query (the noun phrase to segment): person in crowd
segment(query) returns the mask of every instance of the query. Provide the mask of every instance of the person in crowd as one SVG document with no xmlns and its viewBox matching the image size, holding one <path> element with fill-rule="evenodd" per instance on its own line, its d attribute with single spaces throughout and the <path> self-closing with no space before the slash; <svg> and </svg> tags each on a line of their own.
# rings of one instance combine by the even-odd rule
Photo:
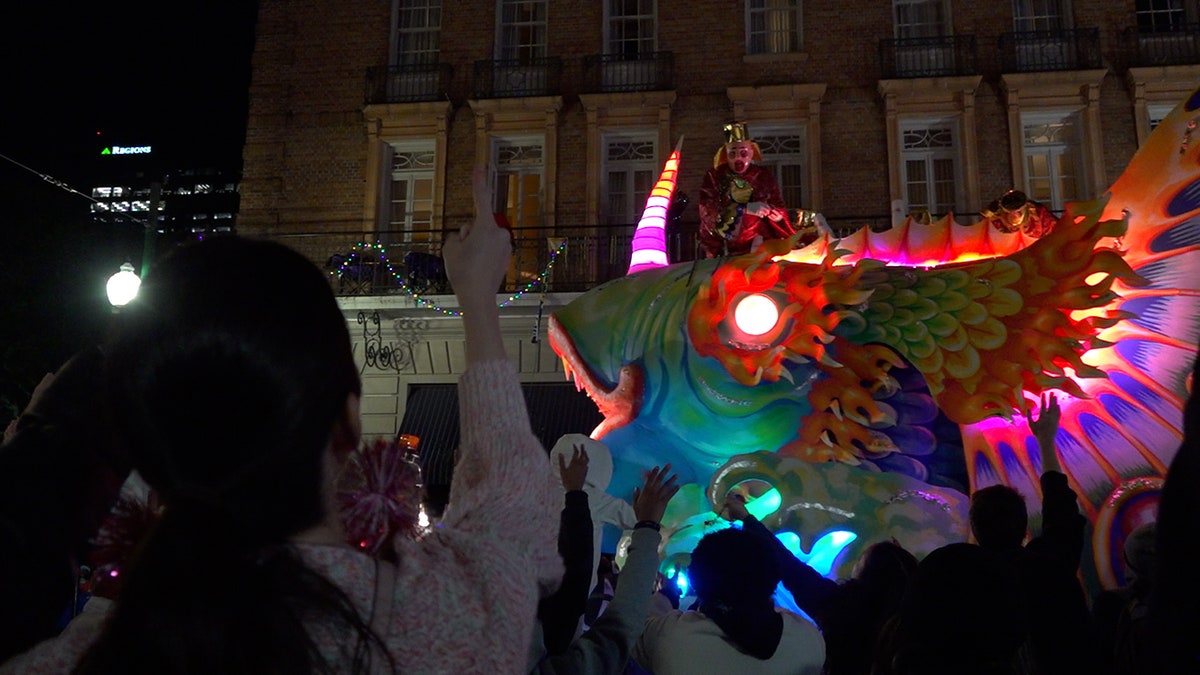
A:
<svg viewBox="0 0 1200 675">
<path fill-rule="evenodd" d="M 75 609 L 73 601 L 90 548 L 89 541 L 115 501 L 131 464 L 126 450 L 113 437 L 111 421 L 104 394 L 104 355 L 98 347 L 90 347 L 73 356 L 54 374 L 47 374 L 35 389 L 27 408 L 5 430 L 5 442 L 0 447 L 0 662 L 56 634 Z"/>
<path fill-rule="evenodd" d="M 735 121 L 724 125 L 726 142 L 715 154 L 713 168 L 706 172 L 699 194 L 700 230 L 700 244 L 706 258 L 748 253 L 764 239 L 786 239 L 794 234 L 795 230 L 789 218 L 780 187 L 771 171 L 754 163 L 763 159 L 757 143 L 751 139 L 747 126 L 742 122 Z"/>
<path fill-rule="evenodd" d="M 1200 397 L 1194 389 L 1200 381 L 1200 360 L 1196 361 L 1191 377 L 1191 394 L 1185 409 L 1183 441 L 1169 468 L 1160 499 L 1156 527 L 1154 587 L 1151 592 L 1148 620 L 1153 643 L 1152 656 L 1154 663 L 1147 671 L 1165 675 L 1180 675 L 1200 672 L 1200 642 L 1197 638 L 1196 627 L 1200 625 L 1200 577 L 1196 571 L 1196 561 L 1200 559 Z"/>
<path fill-rule="evenodd" d="M 542 651 L 551 656 L 562 654 L 573 642 L 581 627 L 580 622 L 586 609 L 591 580 L 595 570 L 593 555 L 593 528 L 588 495 L 584 488 L 588 472 L 589 455 L 582 445 L 575 445 L 569 460 L 562 454 L 554 455 L 564 491 L 564 506 L 561 512 L 558 539 L 558 550 L 564 562 L 564 573 L 561 585 L 553 594 L 541 600 L 538 610 L 539 633 L 535 633 L 535 660 L 542 658 Z"/>
<path fill-rule="evenodd" d="M 611 452 L 606 444 L 579 433 L 569 433 L 561 436 L 555 443 L 550 452 L 550 460 L 553 465 L 571 459 L 576 448 L 580 448 L 587 456 L 586 477 L 582 490 L 586 495 L 593 528 L 591 571 L 589 589 L 596 589 L 599 583 L 602 589 L 604 579 L 599 573 L 602 553 L 612 553 L 615 548 L 604 551 L 605 526 L 611 526 L 622 532 L 630 529 L 638 522 L 632 504 L 622 499 L 611 495 L 606 492 L 613 476 L 613 462 Z M 589 621 L 599 613 L 589 613 Z M 611 599 L 612 589 L 607 593 Z"/>
<path fill-rule="evenodd" d="M 1098 660 L 1102 675 L 1138 675 L 1151 669 L 1151 649 L 1148 621 L 1149 598 L 1154 586 L 1155 556 L 1155 523 L 1151 521 L 1137 527 L 1126 537 L 1123 547 L 1125 585 L 1119 588 L 1102 591 L 1096 595 L 1092 608 L 1092 613 L 1096 639 L 1095 649 L 1101 656 Z"/>
<path fill-rule="evenodd" d="M 476 222 L 448 235 L 442 253 L 464 316 L 466 370 L 458 383 L 462 442 L 451 498 L 442 526 L 420 541 L 396 537 L 396 564 L 369 557 L 347 544 L 335 509 L 334 488 L 339 466 L 360 442 L 360 384 L 345 319 L 322 272 L 303 256 L 277 243 L 224 236 L 183 247 L 166 256 L 147 277 L 136 300 L 121 314 L 120 334 L 109 353 L 107 375 L 134 466 L 164 502 L 163 516 L 130 566 L 117 603 L 94 601 L 59 635 L 4 665 L 9 672 L 301 673 L 324 672 L 514 673 L 524 670 L 539 597 L 560 582 L 563 566 L 555 548 L 556 513 L 562 494 L 530 425 L 516 375 L 502 342 L 495 293 L 510 261 L 509 235 L 493 223 L 483 170 L 475 170 Z"/>
<path fill-rule="evenodd" d="M 655 578 L 658 570 L 661 520 L 668 504 L 679 488 L 676 477 L 671 473 L 669 464 L 663 467 L 655 467 L 647 473 L 642 487 L 635 490 L 633 505 L 639 520 L 633 529 L 628 555 L 612 598 L 606 609 L 580 637 L 571 643 L 568 649 L 560 655 L 549 656 L 538 663 L 533 672 L 543 675 L 618 675 L 624 672 L 635 642 L 642 634 L 653 595 Z"/>
<path fill-rule="evenodd" d="M 757 534 L 772 544 L 780 564 L 782 585 L 791 593 L 798 607 L 814 619 L 821 629 L 826 645 L 825 675 L 864 674 L 869 672 L 872 657 L 883 626 L 897 611 L 906 588 L 917 566 L 916 557 L 894 541 L 877 542 L 869 546 L 855 566 L 852 578 L 840 583 L 825 578 L 788 551 L 769 529 L 748 512 L 743 495 L 733 490 L 726 498 L 724 513 L 731 520 L 740 521 L 744 530 Z"/>
<path fill-rule="evenodd" d="M 825 658 L 825 646 L 820 631 L 809 621 L 775 606 L 773 594 L 780 580 L 779 564 L 772 544 L 760 535 L 736 528 L 727 528 L 705 535 L 693 550 L 687 570 L 688 579 L 697 597 L 696 605 L 688 611 L 675 611 L 649 619 L 633 654 L 638 664 L 656 675 L 671 675 L 707 672 L 821 674 Z"/>
<path fill-rule="evenodd" d="M 972 495 L 969 512 L 971 530 L 979 546 L 996 555 L 1017 575 L 1026 596 L 1034 659 L 1043 672 L 1091 672 L 1091 651 L 1089 647 L 1090 618 L 1085 595 L 1077 577 L 1084 538 L 1085 518 L 1079 513 L 1076 498 L 1058 464 L 1054 440 L 1060 414 L 1056 395 L 1043 394 L 1037 419 L 1027 410 L 1026 415 L 1038 445 L 1041 463 L 1042 515 L 1042 532 L 1023 546 L 1029 526 L 1024 497 L 1010 486 L 996 485 L 979 490 Z"/>
<path fill-rule="evenodd" d="M 920 561 L 898 612 L 885 626 L 870 672 L 875 675 L 1028 675 L 1033 671 L 1028 642 L 1028 611 L 1018 578 L 1009 573 L 1000 557 L 981 547 L 966 543 L 955 543 L 936 549 Z M 1070 669 L 1054 673 L 1083 673 L 1090 671 Z"/>
</svg>

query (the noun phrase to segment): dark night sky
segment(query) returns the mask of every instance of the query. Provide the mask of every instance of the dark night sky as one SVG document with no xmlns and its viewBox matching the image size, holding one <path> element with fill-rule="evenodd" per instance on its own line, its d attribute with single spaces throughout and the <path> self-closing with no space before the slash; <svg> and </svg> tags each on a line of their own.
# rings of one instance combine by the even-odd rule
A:
<svg viewBox="0 0 1200 675">
<path fill-rule="evenodd" d="M 165 2 L 52 3 L 11 0 L 0 5 L 0 62 L 3 66 L 0 133 L 0 163 L 0 409 L 1 422 L 45 370 L 53 370 L 73 353 L 101 336 L 110 313 L 102 285 L 126 257 L 141 255 L 143 236 L 139 227 L 99 226 L 89 223 L 87 200 L 58 187 L 36 174 L 46 174 L 84 193 L 103 181 L 108 165 L 99 161 L 99 150 L 104 144 L 153 145 L 156 153 L 168 153 L 181 168 L 214 164 L 240 168 L 256 7 L 254 0 L 176 0 Z M 37 172 L 19 168 L 10 159 Z"/>
</svg>

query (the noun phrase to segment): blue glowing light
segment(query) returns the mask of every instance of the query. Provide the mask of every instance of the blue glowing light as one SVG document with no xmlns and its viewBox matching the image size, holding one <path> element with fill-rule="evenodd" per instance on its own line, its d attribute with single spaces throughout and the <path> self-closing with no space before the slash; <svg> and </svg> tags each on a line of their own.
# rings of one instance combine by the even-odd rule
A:
<svg viewBox="0 0 1200 675">
<path fill-rule="evenodd" d="M 777 533 L 777 537 L 792 554 L 823 576 L 831 577 L 833 565 L 840 554 L 848 545 L 858 538 L 857 534 L 844 530 L 833 530 L 825 534 L 816 541 L 810 552 L 805 552 L 801 549 L 798 535 L 792 532 L 785 531 Z"/>
</svg>

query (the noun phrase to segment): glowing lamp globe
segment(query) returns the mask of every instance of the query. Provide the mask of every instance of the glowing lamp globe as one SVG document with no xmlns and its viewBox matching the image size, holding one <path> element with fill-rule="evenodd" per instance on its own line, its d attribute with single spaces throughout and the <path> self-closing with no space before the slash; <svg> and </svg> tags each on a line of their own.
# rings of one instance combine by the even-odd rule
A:
<svg viewBox="0 0 1200 675">
<path fill-rule="evenodd" d="M 122 307 L 126 305 L 136 297 L 141 281 L 139 277 L 135 274 L 133 266 L 128 262 L 121 265 L 119 272 L 110 277 L 106 285 L 107 298 L 113 307 Z"/>
<path fill-rule="evenodd" d="M 740 300 L 734 312 L 735 325 L 746 334 L 755 336 L 765 334 L 774 327 L 779 317 L 779 311 L 774 301 L 765 295 L 761 294 L 752 294 Z"/>
</svg>

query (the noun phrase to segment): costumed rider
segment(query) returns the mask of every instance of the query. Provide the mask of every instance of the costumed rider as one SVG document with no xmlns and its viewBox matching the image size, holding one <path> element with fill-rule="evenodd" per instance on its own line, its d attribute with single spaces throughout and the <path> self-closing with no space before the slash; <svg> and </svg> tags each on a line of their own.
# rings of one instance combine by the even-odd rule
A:
<svg viewBox="0 0 1200 675">
<path fill-rule="evenodd" d="M 716 152 L 713 168 L 707 171 L 699 194 L 700 228 L 700 243 L 707 258 L 748 253 L 762 240 L 791 237 L 796 231 L 789 219 L 780 188 L 771 171 L 753 163 L 762 159 L 759 147 L 750 137 L 745 123 L 735 121 L 724 125 L 726 143 Z"/>
<path fill-rule="evenodd" d="M 999 232 L 1012 233 L 1020 232 L 1032 238 L 1039 238 L 1050 233 L 1059 220 L 1044 204 L 1029 199 L 1025 193 L 1019 190 L 1011 189 L 998 199 L 992 201 L 981 213 L 983 219 Z"/>
</svg>

